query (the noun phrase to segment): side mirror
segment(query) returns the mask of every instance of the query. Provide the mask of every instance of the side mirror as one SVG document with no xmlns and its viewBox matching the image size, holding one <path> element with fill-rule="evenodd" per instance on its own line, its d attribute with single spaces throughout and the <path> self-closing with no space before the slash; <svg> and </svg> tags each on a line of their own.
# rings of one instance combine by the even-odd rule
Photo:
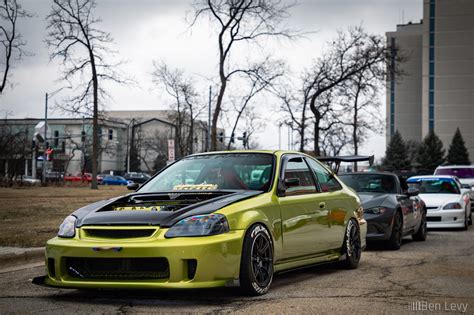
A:
<svg viewBox="0 0 474 315">
<path fill-rule="evenodd" d="M 461 188 L 464 189 L 466 189 L 471 190 L 471 186 L 468 184 L 461 184 Z"/>
<path fill-rule="evenodd" d="M 130 190 L 134 190 L 134 191 L 138 189 L 141 186 L 137 183 L 132 182 L 132 183 L 127 184 L 127 189 Z"/>
<path fill-rule="evenodd" d="M 300 185 L 300 182 L 299 178 L 289 178 L 284 180 L 285 188 L 288 188 L 298 186 Z"/>
<path fill-rule="evenodd" d="M 405 194 L 409 197 L 411 197 L 419 195 L 420 192 L 418 188 L 410 187 L 409 187 L 407 191 L 407 194 Z"/>
</svg>

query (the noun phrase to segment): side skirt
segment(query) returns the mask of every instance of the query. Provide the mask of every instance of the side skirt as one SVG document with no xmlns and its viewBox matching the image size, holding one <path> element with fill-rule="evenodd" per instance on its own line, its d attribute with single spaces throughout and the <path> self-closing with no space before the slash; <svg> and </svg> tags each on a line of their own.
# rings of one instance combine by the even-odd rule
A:
<svg viewBox="0 0 474 315">
<path fill-rule="evenodd" d="M 301 269 L 310 267 L 326 263 L 336 262 L 341 259 L 341 255 L 339 250 L 325 253 L 319 255 L 307 256 L 301 258 L 284 261 L 278 263 L 274 265 L 274 273 L 280 273 L 297 269 Z"/>
</svg>

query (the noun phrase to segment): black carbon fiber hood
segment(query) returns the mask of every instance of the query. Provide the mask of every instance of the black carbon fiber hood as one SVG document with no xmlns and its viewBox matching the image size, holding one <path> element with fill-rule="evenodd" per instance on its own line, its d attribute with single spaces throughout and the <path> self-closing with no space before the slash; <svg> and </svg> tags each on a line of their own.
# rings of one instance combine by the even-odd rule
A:
<svg viewBox="0 0 474 315">
<path fill-rule="evenodd" d="M 165 227 L 169 227 L 185 217 L 202 214 L 209 214 L 233 203 L 257 196 L 264 192 L 247 190 L 231 191 L 220 190 L 220 191 L 205 192 L 201 191 L 178 191 L 154 193 L 135 193 L 109 200 L 101 201 L 86 206 L 75 211 L 72 215 L 77 216 L 76 227 L 95 225 L 147 225 Z M 169 203 L 175 205 L 182 205 L 182 207 L 172 211 L 167 211 L 163 210 L 157 211 L 125 210 L 115 211 L 117 207 L 131 206 L 138 207 L 152 205 L 157 202 L 164 204 Z"/>
</svg>

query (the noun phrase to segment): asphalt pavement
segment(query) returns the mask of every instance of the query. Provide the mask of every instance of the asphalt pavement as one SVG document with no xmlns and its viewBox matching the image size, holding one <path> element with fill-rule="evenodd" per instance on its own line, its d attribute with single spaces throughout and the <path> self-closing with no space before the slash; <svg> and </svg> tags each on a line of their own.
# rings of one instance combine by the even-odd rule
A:
<svg viewBox="0 0 474 315">
<path fill-rule="evenodd" d="M 269 293 L 259 297 L 242 297 L 236 288 L 184 291 L 85 291 L 45 288 L 31 284 L 31 278 L 44 274 L 44 267 L 31 267 L 19 270 L 0 273 L 0 314 L 19 313 L 135 313 L 188 312 L 211 313 L 219 312 L 241 313 L 291 313 L 378 314 L 382 313 L 399 314 L 474 314 L 474 228 L 470 227 L 469 231 L 430 231 L 426 242 L 414 242 L 407 237 L 400 251 L 388 251 L 378 247 L 370 247 L 364 252 L 358 270 L 342 270 L 335 264 L 323 265 L 276 275 Z"/>
</svg>

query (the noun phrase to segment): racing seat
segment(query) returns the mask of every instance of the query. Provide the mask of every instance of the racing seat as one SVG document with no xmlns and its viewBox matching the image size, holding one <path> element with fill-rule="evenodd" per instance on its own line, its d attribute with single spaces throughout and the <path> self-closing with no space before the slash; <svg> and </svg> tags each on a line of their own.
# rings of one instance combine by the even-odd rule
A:
<svg viewBox="0 0 474 315">
<path fill-rule="evenodd" d="M 247 185 L 242 181 L 240 177 L 232 166 L 227 166 L 229 167 L 223 167 L 221 170 L 221 174 L 224 180 L 224 187 L 222 188 L 233 189 L 248 189 Z"/>
</svg>

